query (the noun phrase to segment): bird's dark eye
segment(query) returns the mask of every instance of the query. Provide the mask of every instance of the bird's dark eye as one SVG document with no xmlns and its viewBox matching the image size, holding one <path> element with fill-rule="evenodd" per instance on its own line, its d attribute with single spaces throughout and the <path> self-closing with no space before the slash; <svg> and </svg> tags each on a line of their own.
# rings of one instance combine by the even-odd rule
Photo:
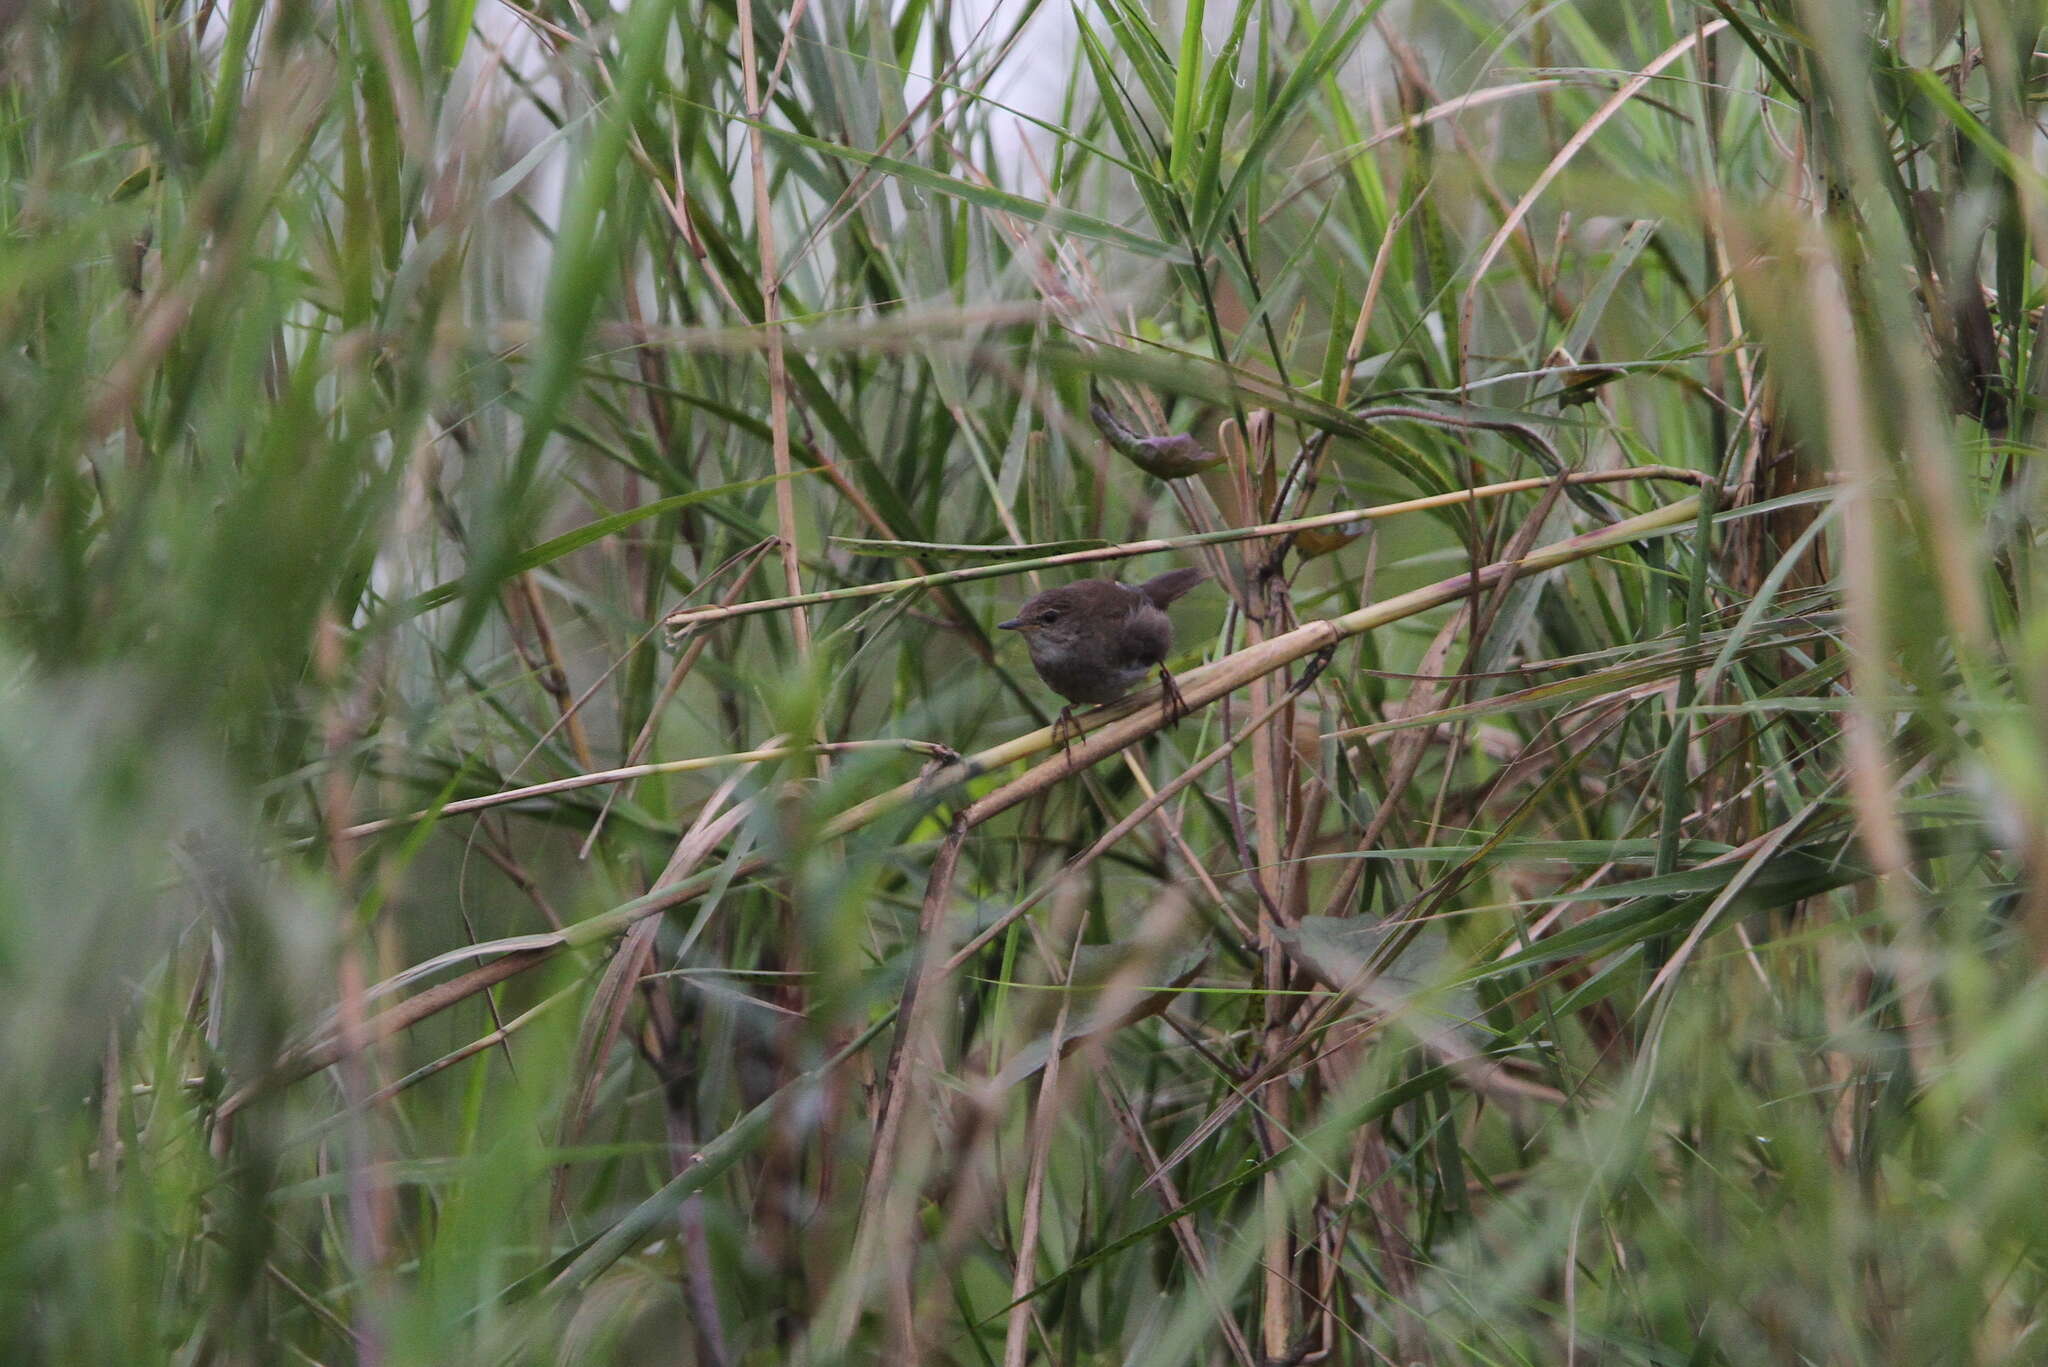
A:
<svg viewBox="0 0 2048 1367">
<path fill-rule="evenodd" d="M 1043 610 L 1039 615 L 1040 624 L 1049 625 L 1057 621 L 1061 612 L 1055 608 Z"/>
</svg>

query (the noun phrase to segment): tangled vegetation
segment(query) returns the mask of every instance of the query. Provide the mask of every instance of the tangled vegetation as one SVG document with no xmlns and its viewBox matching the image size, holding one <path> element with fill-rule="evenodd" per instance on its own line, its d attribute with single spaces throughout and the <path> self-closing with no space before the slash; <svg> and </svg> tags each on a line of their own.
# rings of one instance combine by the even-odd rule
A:
<svg viewBox="0 0 2048 1367">
<path fill-rule="evenodd" d="M 0 1323 L 22 1361 L 231 1363 L 1898 1364 L 2035 1362 L 2048 1275 L 2048 736 L 2038 519 L 2048 366 L 2044 11 L 2020 0 L 1483 0 L 1479 3 L 950 0 L 362 0 L 24 0 L 0 8 L 0 1037 Z M 1178 725 L 1148 687 L 1053 735 L 1059 704 L 999 622 L 1046 586 L 1190 566 L 1210 578 L 1175 604 Z"/>
</svg>

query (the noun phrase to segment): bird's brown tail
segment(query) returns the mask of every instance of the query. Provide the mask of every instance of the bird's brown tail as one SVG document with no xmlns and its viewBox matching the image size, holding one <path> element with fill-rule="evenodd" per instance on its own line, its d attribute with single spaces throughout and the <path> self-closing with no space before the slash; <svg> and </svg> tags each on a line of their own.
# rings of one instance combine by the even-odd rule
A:
<svg viewBox="0 0 2048 1367">
<path fill-rule="evenodd" d="M 1200 568 L 1191 567 L 1168 571 L 1136 587 L 1154 605 L 1163 609 L 1206 578 L 1208 572 Z"/>
</svg>

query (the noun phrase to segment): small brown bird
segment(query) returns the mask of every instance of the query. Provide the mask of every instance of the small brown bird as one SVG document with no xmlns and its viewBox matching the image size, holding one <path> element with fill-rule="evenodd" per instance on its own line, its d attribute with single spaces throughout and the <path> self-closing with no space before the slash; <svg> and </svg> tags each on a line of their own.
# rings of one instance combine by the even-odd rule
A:
<svg viewBox="0 0 2048 1367">
<path fill-rule="evenodd" d="M 1062 712 L 1059 726 L 1070 726 L 1075 704 L 1108 704 L 1126 695 L 1155 666 L 1160 674 L 1162 698 L 1174 723 L 1189 711 L 1165 663 L 1172 642 L 1172 623 L 1164 609 L 1207 576 L 1203 569 L 1185 568 L 1167 572 L 1134 587 L 1110 580 L 1083 580 L 1046 590 L 1027 600 L 1014 618 L 997 624 L 1002 629 L 1018 631 L 1025 637 L 1034 666 L 1045 683 L 1070 703 Z"/>
</svg>

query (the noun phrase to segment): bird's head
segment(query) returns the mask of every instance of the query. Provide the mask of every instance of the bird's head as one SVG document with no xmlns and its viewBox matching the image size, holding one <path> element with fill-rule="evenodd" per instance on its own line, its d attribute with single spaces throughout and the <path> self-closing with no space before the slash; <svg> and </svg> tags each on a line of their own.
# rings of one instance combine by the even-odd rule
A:
<svg viewBox="0 0 2048 1367">
<path fill-rule="evenodd" d="M 1024 636 L 1035 654 L 1069 648 L 1088 634 L 1093 615 L 1099 615 L 1099 607 L 1091 603 L 1070 584 L 1041 592 L 1025 602 L 1014 617 L 997 625 L 1001 629 L 1015 631 Z"/>
</svg>

